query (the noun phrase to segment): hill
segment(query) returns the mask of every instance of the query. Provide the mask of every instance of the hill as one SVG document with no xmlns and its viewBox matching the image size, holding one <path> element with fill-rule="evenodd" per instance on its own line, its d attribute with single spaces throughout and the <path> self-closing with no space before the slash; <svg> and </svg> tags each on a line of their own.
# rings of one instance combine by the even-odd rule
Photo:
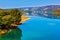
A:
<svg viewBox="0 0 60 40">
<path fill-rule="evenodd" d="M 33 16 L 40 16 L 50 18 L 58 18 L 58 17 L 52 14 L 52 10 L 53 11 L 60 8 L 60 5 L 48 5 L 48 6 L 36 7 L 30 7 L 18 8 L 23 11 L 23 15 L 30 16 L 30 15 Z"/>
</svg>

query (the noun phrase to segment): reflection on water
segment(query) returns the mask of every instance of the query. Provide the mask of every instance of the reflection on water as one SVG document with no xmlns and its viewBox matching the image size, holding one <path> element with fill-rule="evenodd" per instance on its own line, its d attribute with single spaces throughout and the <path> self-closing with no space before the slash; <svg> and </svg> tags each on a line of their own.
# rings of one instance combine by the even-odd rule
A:
<svg viewBox="0 0 60 40">
<path fill-rule="evenodd" d="M 17 29 L 19 28 L 15 29 L 8 33 L 2 36 L 0 36 L 0 40 L 21 40 L 22 34 L 22 33 L 21 29 Z"/>
</svg>

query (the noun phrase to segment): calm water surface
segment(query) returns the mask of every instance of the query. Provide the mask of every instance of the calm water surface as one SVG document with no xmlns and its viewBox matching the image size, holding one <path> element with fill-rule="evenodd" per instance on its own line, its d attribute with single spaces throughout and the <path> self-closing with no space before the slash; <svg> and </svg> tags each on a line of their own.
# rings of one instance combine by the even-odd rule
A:
<svg viewBox="0 0 60 40">
<path fill-rule="evenodd" d="M 52 19 L 41 17 L 37 17 L 33 16 L 35 17 L 31 16 L 30 17 L 31 19 L 25 22 L 21 25 L 17 26 L 22 30 L 22 39 L 20 40 L 60 40 L 60 19 Z"/>
</svg>

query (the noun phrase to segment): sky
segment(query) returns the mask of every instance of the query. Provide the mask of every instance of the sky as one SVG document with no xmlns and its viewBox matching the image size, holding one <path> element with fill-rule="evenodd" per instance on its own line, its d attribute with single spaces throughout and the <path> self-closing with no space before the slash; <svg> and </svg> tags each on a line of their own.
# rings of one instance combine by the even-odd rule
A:
<svg viewBox="0 0 60 40">
<path fill-rule="evenodd" d="M 7 8 L 16 8 L 29 7 L 36 7 L 49 5 L 60 5 L 60 0 L 0 0 L 0 8 L 4 8 L 2 9 Z"/>
</svg>

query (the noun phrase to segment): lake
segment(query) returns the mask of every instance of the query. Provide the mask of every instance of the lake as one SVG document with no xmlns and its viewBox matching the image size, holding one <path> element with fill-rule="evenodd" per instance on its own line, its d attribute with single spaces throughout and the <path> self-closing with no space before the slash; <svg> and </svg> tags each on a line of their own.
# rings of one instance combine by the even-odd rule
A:
<svg viewBox="0 0 60 40">
<path fill-rule="evenodd" d="M 28 16 L 32 19 L 26 21 L 21 25 L 17 26 L 22 30 L 22 39 L 20 40 L 60 40 L 60 19 L 51 19 L 42 17 L 30 16 Z"/>
</svg>

